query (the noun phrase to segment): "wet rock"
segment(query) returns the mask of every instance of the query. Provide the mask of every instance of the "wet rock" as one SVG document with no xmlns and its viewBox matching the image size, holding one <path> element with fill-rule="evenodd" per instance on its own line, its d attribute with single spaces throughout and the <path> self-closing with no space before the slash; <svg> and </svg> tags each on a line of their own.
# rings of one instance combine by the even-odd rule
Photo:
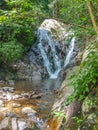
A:
<svg viewBox="0 0 98 130">
<path fill-rule="evenodd" d="M 23 120 L 18 120 L 18 130 L 24 130 L 26 127 L 26 122 Z"/>
<path fill-rule="evenodd" d="M 17 119 L 16 118 L 12 118 L 12 130 L 17 130 L 18 126 L 17 125 Z"/>
<path fill-rule="evenodd" d="M 37 127 L 41 130 L 44 130 L 45 124 L 43 120 L 39 120 L 37 123 Z"/>
<path fill-rule="evenodd" d="M 16 113 L 9 111 L 6 113 L 6 117 L 15 117 L 15 118 L 19 117 Z"/>
<path fill-rule="evenodd" d="M 33 113 L 36 114 L 37 112 L 30 107 L 26 107 L 22 108 L 22 113 L 25 114 Z"/>
<path fill-rule="evenodd" d="M 37 113 L 28 113 L 27 115 L 29 119 L 36 118 Z"/>
<path fill-rule="evenodd" d="M 0 97 L 0 99 L 5 100 L 10 100 L 8 101 L 12 100 L 16 100 L 22 97 L 22 96 L 17 94 L 8 92 L 4 92 Z"/>
<path fill-rule="evenodd" d="M 30 92 L 26 93 L 22 93 L 21 96 L 25 98 L 30 98 L 37 92 Z"/>
<path fill-rule="evenodd" d="M 22 107 L 21 106 L 21 104 L 17 103 L 13 103 L 12 106 L 14 108 Z"/>
<path fill-rule="evenodd" d="M 13 95 L 13 99 L 16 100 L 20 98 L 22 98 L 22 96 L 18 94 L 14 94 L 16 95 Z"/>
<path fill-rule="evenodd" d="M 4 87 L 3 86 L 2 91 L 7 92 L 14 92 L 15 90 L 15 88 L 11 87 Z"/>
<path fill-rule="evenodd" d="M 9 117 L 6 117 L 5 119 L 0 122 L 0 128 L 1 130 L 5 129 L 9 129 Z"/>
<path fill-rule="evenodd" d="M 42 94 L 38 94 L 31 96 L 36 99 L 40 99 L 42 96 Z"/>
<path fill-rule="evenodd" d="M 30 98 L 31 96 L 31 94 L 29 93 L 24 93 L 20 95 L 23 96 L 25 98 Z"/>
<path fill-rule="evenodd" d="M 8 93 L 7 92 L 5 99 L 10 101 L 10 100 L 14 99 L 13 98 L 12 94 Z"/>
</svg>

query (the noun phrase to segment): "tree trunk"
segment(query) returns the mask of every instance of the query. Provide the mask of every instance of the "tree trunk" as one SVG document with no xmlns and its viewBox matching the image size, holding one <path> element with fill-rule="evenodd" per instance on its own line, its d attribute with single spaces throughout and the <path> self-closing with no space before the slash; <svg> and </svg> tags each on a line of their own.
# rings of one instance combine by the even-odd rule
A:
<svg viewBox="0 0 98 130">
<path fill-rule="evenodd" d="M 56 12 L 56 16 L 54 17 L 58 18 L 59 12 L 59 2 L 60 1 L 56 0 L 56 10 L 55 8 Z"/>
<path fill-rule="evenodd" d="M 97 35 L 98 38 L 98 29 L 95 18 L 94 17 L 91 6 L 90 2 L 87 0 L 86 1 L 88 9 L 91 19 L 94 29 Z"/>
</svg>

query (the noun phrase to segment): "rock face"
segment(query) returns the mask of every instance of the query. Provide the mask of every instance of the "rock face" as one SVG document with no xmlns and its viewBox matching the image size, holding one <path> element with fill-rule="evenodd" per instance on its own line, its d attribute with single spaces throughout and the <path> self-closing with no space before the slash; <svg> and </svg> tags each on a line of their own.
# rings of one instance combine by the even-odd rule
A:
<svg viewBox="0 0 98 130">
<path fill-rule="evenodd" d="M 29 80 L 41 80 L 41 74 L 42 70 L 40 66 L 36 65 L 35 65 L 32 63 L 27 63 L 20 61 L 16 64 L 17 74 L 18 79 L 22 80 L 20 79 Z"/>
<path fill-rule="evenodd" d="M 75 38 L 71 38 L 73 37 L 73 32 L 68 29 L 69 27 L 60 22 L 57 21 L 53 19 L 46 19 L 41 25 L 38 30 L 37 33 L 37 44 L 32 46 L 32 47 L 29 53 L 28 53 L 30 60 L 33 64 L 40 65 L 45 69 L 42 69 L 42 77 L 44 77 L 48 74 L 50 77 L 50 78 L 56 75 L 58 76 L 61 70 L 62 70 L 69 64 L 70 60 L 76 56 L 77 54 L 76 47 L 73 45 L 69 45 L 75 42 Z M 77 62 L 74 60 L 70 63 L 74 65 Z M 66 62 L 66 57 L 69 58 Z M 68 52 L 69 54 L 68 56 L 67 56 Z M 67 64 L 65 63 L 68 62 Z M 70 50 L 70 53 L 69 52 Z"/>
</svg>

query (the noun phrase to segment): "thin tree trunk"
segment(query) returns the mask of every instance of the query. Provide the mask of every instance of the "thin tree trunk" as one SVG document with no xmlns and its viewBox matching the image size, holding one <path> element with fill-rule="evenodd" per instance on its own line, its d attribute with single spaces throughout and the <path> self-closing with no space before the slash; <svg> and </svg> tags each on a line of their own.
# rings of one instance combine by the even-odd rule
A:
<svg viewBox="0 0 98 130">
<path fill-rule="evenodd" d="M 55 8 L 56 12 L 56 18 L 58 18 L 59 12 L 59 2 L 60 1 L 56 0 L 56 10 Z"/>
<path fill-rule="evenodd" d="M 89 12 L 92 22 L 94 29 L 98 37 L 98 29 L 95 18 L 94 17 L 93 13 L 90 2 L 87 0 L 86 1 Z"/>
</svg>

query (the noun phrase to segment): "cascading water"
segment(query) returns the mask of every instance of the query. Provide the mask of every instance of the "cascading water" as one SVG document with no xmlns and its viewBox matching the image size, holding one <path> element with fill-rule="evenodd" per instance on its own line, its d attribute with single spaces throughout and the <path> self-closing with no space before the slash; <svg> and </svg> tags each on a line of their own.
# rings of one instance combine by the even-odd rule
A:
<svg viewBox="0 0 98 130">
<path fill-rule="evenodd" d="M 70 44 L 67 56 L 66 57 L 64 64 L 64 69 L 69 63 L 74 49 L 75 43 L 75 37 L 73 37 Z"/>
<path fill-rule="evenodd" d="M 40 50 L 42 57 L 43 57 L 44 65 L 46 68 L 51 79 L 52 78 L 57 78 L 59 73 L 61 69 L 61 64 L 59 59 L 57 55 L 56 48 L 55 50 L 55 45 L 52 39 L 51 35 L 47 34 L 49 33 L 47 30 L 39 29 L 38 33 L 39 37 L 39 42 L 38 46 Z M 54 66 L 54 70 L 52 67 L 52 64 L 49 60 L 43 44 L 45 42 L 43 41 L 48 42 L 46 43 L 50 46 L 53 59 Z"/>
<path fill-rule="evenodd" d="M 64 24 L 57 21 L 53 19 L 46 19 L 41 25 L 38 30 L 37 35 L 38 41 L 37 39 L 37 44 L 33 45 L 30 52 L 29 51 L 30 62 L 34 64 L 38 69 L 40 66 L 40 70 L 42 78 L 45 78 L 47 75 L 48 72 L 49 77 L 52 79 L 58 78 L 59 74 L 62 70 L 66 68 L 71 60 L 72 54 L 73 56 L 73 52 L 75 45 L 75 40 L 76 38 L 72 36 L 74 35 L 72 31 L 68 31 L 69 29 Z"/>
<path fill-rule="evenodd" d="M 70 44 L 66 58 L 62 66 L 61 65 L 61 61 L 58 55 L 57 56 L 56 46 L 55 48 L 55 43 L 52 38 L 48 31 L 40 28 L 38 31 L 39 42 L 38 47 L 40 50 L 41 54 L 43 58 L 44 65 L 46 68 L 48 72 L 50 78 L 53 79 L 54 77 L 54 79 L 58 77 L 59 74 L 62 69 L 63 68 L 64 68 L 69 64 L 73 51 L 75 44 L 75 37 L 73 37 L 70 43 Z M 47 51 L 49 48 L 50 46 L 50 49 L 52 57 L 52 62 L 49 60 Z M 46 43 L 48 47 L 46 48 L 45 49 L 45 45 Z M 70 35 L 70 33 L 66 34 L 69 35 Z"/>
</svg>

